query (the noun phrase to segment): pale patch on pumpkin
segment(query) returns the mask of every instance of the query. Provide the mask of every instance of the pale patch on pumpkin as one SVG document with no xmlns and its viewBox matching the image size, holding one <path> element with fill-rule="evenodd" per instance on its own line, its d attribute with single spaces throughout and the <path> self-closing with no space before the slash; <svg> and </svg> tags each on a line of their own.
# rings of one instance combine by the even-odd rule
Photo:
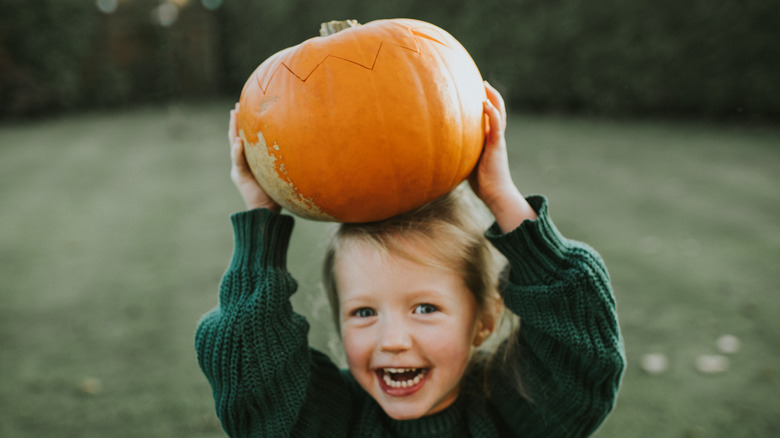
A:
<svg viewBox="0 0 780 438">
<path fill-rule="evenodd" d="M 279 100 L 279 96 L 269 96 L 264 99 L 261 103 L 260 112 L 264 112 L 265 111 L 274 103 Z"/>
<path fill-rule="evenodd" d="M 296 215 L 304 218 L 323 221 L 336 221 L 336 219 L 322 211 L 311 199 L 307 198 L 301 194 L 290 179 L 284 163 L 277 166 L 277 156 L 271 152 L 262 133 L 257 131 L 258 142 L 254 143 L 248 142 L 242 129 L 240 135 L 245 145 L 245 156 L 255 178 L 263 189 L 284 208 Z M 273 150 L 280 151 L 279 146 L 274 143 Z"/>
</svg>

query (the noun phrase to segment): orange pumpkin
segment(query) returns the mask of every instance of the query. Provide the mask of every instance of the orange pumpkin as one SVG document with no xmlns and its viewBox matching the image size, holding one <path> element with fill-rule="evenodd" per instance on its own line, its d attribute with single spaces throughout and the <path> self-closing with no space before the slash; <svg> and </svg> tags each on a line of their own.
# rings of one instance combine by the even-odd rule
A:
<svg viewBox="0 0 780 438">
<path fill-rule="evenodd" d="M 276 53 L 261 64 L 248 79 L 241 94 L 237 122 L 238 133 L 244 140 L 247 160 L 258 182 L 281 206 L 302 217 L 319 220 L 346 222 L 365 222 L 379 220 L 414 209 L 452 190 L 470 174 L 481 154 L 485 128 L 482 102 L 486 99 L 483 82 L 475 63 L 460 43 L 447 32 L 429 23 L 408 19 L 377 20 L 363 25 L 351 22 L 342 30 L 328 36 L 315 37 Z"/>
</svg>

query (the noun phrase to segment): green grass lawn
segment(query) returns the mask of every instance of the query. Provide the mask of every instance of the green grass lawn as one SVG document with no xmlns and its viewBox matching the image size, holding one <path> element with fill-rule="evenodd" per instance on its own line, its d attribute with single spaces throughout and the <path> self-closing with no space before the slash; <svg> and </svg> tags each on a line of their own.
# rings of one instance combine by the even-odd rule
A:
<svg viewBox="0 0 780 438">
<path fill-rule="evenodd" d="M 229 179 L 226 134 L 229 102 L 158 107 L 69 116 L 46 121 L 0 125 L 0 405 L 0 437 L 223 437 L 215 418 L 209 386 L 197 367 L 192 339 L 199 316 L 215 305 L 217 285 L 231 253 L 232 237 L 228 216 L 243 206 Z M 780 320 L 780 129 L 678 122 L 615 122 L 589 119 L 516 115 L 510 118 L 509 138 L 514 179 L 525 194 L 542 193 L 550 197 L 551 215 L 565 235 L 590 243 L 603 254 L 613 279 L 629 363 L 617 407 L 597 437 L 768 437 L 780 434 Z M 318 279 L 323 236 L 329 225 L 298 220 L 288 260 L 301 288 L 293 304 L 313 322 L 312 345 L 340 356 Z M 726 333 L 740 338 L 741 349 L 728 357 L 727 371 L 703 375 L 694 365 L 701 354 L 719 354 L 715 341 Z M 647 353 L 662 353 L 670 360 L 666 372 L 650 375 L 639 366 Z"/>
</svg>

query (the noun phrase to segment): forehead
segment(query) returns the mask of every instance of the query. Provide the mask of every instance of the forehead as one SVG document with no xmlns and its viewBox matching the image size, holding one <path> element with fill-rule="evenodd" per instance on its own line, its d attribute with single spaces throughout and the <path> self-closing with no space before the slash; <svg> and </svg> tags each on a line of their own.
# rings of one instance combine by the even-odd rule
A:
<svg viewBox="0 0 780 438">
<path fill-rule="evenodd" d="M 421 264 L 436 267 L 441 269 L 457 271 L 460 264 L 458 255 L 460 251 L 454 245 L 442 243 L 442 239 L 453 240 L 447 236 L 428 234 L 420 232 L 410 231 L 406 232 L 392 232 L 371 236 L 350 236 L 343 239 L 336 257 L 344 256 L 344 258 L 379 258 L 379 262 L 391 259 L 406 259 Z"/>
<path fill-rule="evenodd" d="M 410 241 L 404 243 L 403 252 L 384 250 L 374 244 L 357 241 L 352 241 L 342 247 L 336 257 L 334 269 L 339 297 L 342 302 L 354 298 L 396 298 L 417 294 L 440 295 L 444 298 L 457 298 L 462 294 L 473 295 L 468 290 L 460 273 L 455 270 L 441 265 L 421 243 Z"/>
</svg>

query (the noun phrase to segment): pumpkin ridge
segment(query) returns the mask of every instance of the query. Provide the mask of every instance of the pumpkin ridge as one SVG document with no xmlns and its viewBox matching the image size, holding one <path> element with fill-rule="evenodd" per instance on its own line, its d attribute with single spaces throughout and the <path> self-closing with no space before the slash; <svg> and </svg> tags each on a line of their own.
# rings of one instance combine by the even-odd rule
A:
<svg viewBox="0 0 780 438">
<path fill-rule="evenodd" d="M 276 74 L 282 66 L 302 82 L 306 82 L 311 75 L 324 63 L 331 58 L 351 63 L 368 70 L 373 70 L 385 44 L 388 43 L 400 48 L 412 51 L 422 56 L 422 50 L 418 38 L 422 38 L 442 45 L 450 49 L 448 45 L 431 36 L 421 32 L 414 27 L 407 27 L 406 30 L 411 37 L 416 47 L 409 47 L 409 45 L 400 42 L 385 40 L 381 41 L 374 56 L 370 68 L 358 61 L 344 57 L 328 54 L 308 72 L 305 77 L 297 73 L 283 60 L 268 77 L 265 88 L 260 83 L 259 85 L 264 94 Z"/>
<path fill-rule="evenodd" d="M 373 71 L 375 67 L 383 47 L 388 41 L 382 41 L 379 46 L 370 67 L 365 66 L 359 62 L 343 57 L 332 55 L 330 54 L 325 57 L 321 63 L 317 65 L 313 71 L 312 69 L 312 73 L 323 63 L 329 58 L 337 59 L 352 63 L 357 65 L 368 70 Z M 388 42 L 394 45 L 402 49 L 409 50 L 420 55 L 422 54 L 422 52 L 418 45 L 416 48 L 411 48 L 394 42 Z M 312 74 L 310 73 L 306 80 Z"/>
<path fill-rule="evenodd" d="M 420 27 L 415 27 L 413 28 L 409 28 L 410 33 L 414 36 L 424 38 L 429 40 L 440 44 L 448 48 L 450 47 L 445 43 L 429 35 L 417 30 Z"/>
<path fill-rule="evenodd" d="M 372 64 L 370 67 L 364 65 L 357 61 L 329 54 L 327 55 L 318 63 L 316 65 L 305 77 L 301 77 L 301 75 L 299 75 L 289 66 L 286 63 L 282 62 L 282 66 L 284 66 L 291 74 L 297 78 L 302 82 L 305 83 L 318 68 L 329 59 L 336 59 L 350 63 L 354 64 L 369 71 L 373 70 L 382 47 L 384 42 L 382 42 L 379 47 L 373 59 Z M 279 69 L 277 66 L 277 70 Z"/>
<path fill-rule="evenodd" d="M 279 69 L 277 67 L 271 74 L 268 78 L 265 85 L 265 88 L 261 82 L 261 78 L 256 75 L 255 76 L 258 86 L 264 95 L 265 95 L 269 86 Z"/>
<path fill-rule="evenodd" d="M 279 70 L 279 64 L 283 64 L 283 61 L 278 60 L 286 53 L 287 50 L 283 50 L 274 55 L 265 62 L 276 62 L 277 64 L 275 68 L 267 75 L 260 75 L 261 70 L 259 67 L 253 72 L 252 76 L 254 76 L 256 82 L 261 91 L 265 95 L 268 88 L 271 82 Z M 242 89 L 242 96 L 244 92 Z M 264 81 L 265 85 L 262 85 Z"/>
<path fill-rule="evenodd" d="M 355 64 L 370 71 L 374 70 L 375 65 L 384 42 L 381 42 L 376 54 L 373 59 L 370 67 L 362 64 L 356 61 L 352 60 L 342 57 L 329 54 L 322 62 L 324 62 L 329 58 L 338 59 L 347 62 Z"/>
<path fill-rule="evenodd" d="M 317 64 L 314 69 L 312 69 L 306 77 L 302 77 L 295 73 L 287 64 L 283 62 L 282 65 L 287 71 L 298 79 L 302 82 L 305 83 L 306 81 L 311 75 L 314 71 L 316 71 L 319 66 L 329 58 L 327 56 L 321 60 L 320 63 Z M 270 82 L 269 80 L 269 84 L 270 86 Z M 276 69 L 279 70 L 279 68 Z"/>
</svg>

